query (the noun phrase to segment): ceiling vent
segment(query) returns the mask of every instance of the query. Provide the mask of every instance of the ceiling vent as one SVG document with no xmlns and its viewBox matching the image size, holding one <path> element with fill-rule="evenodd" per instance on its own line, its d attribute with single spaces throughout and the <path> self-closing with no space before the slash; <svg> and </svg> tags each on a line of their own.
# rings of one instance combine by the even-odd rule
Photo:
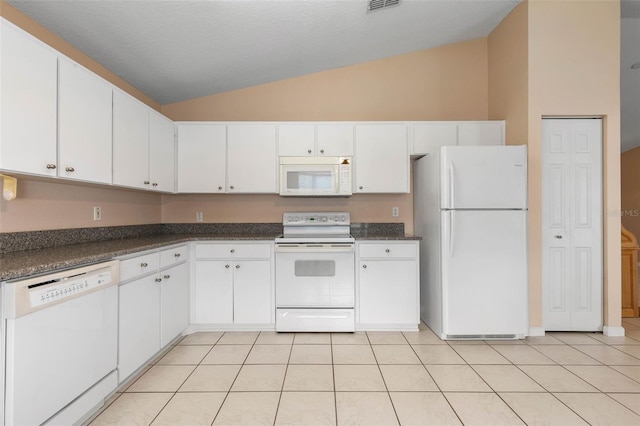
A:
<svg viewBox="0 0 640 426">
<path fill-rule="evenodd" d="M 370 0 L 368 6 L 368 11 L 373 11 L 382 9 L 387 7 L 392 6 L 398 5 L 400 0 Z"/>
</svg>

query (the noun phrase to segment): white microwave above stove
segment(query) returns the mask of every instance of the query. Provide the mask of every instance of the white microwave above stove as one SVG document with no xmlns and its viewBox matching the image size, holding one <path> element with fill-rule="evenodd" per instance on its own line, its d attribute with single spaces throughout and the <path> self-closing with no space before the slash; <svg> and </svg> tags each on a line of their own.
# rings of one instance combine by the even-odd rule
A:
<svg viewBox="0 0 640 426">
<path fill-rule="evenodd" d="M 344 197 L 352 195 L 352 157 L 280 157 L 280 196 L 325 196 Z"/>
</svg>

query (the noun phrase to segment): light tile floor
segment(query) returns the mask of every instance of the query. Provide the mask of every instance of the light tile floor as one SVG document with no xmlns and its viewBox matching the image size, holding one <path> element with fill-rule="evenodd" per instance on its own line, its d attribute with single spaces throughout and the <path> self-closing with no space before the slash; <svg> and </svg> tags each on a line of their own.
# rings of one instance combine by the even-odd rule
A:
<svg viewBox="0 0 640 426">
<path fill-rule="evenodd" d="M 198 333 L 187 336 L 112 398 L 106 408 L 91 422 L 91 426 L 110 425 L 437 425 L 583 425 L 587 424 L 640 425 L 640 318 L 622 320 L 627 337 L 609 337 L 596 333 L 553 333 L 520 341 L 442 342 L 424 325 L 418 332 L 357 332 L 353 334 L 249 332 Z"/>
</svg>

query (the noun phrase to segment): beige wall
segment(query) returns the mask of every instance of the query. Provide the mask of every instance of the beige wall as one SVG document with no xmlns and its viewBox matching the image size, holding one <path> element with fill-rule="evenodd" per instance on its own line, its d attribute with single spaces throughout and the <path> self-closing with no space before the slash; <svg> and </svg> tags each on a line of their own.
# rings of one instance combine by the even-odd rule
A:
<svg viewBox="0 0 640 426">
<path fill-rule="evenodd" d="M 621 198 L 622 224 L 637 237 L 640 237 L 640 148 L 637 148 L 624 152 L 621 157 Z"/>
<path fill-rule="evenodd" d="M 487 120 L 487 68 L 486 37 L 465 42 L 336 69 L 172 104 L 162 106 L 161 111 L 170 118 L 181 121 L 210 120 L 230 121 L 235 120 L 265 121 L 346 120 Z"/>
<path fill-rule="evenodd" d="M 11 202 L 0 198 L 0 232 L 12 232 L 57 229 L 161 223 L 161 196 L 157 194 L 116 189 L 95 185 L 58 183 L 57 181 L 44 180 L 18 179 L 18 197 Z M 93 206 L 101 207 L 103 217 L 101 221 L 93 221 Z"/>
<path fill-rule="evenodd" d="M 486 37 L 465 42 L 341 68 L 163 106 L 162 112 L 174 120 L 183 121 L 213 120 L 226 121 L 398 120 L 487 120 L 488 63 Z M 358 222 L 404 222 L 407 233 L 413 231 L 413 203 L 411 195 L 355 195 L 348 199 L 286 199 L 276 196 L 249 196 L 191 195 L 169 196 L 163 198 L 163 222 L 193 222 L 197 211 L 203 211 L 205 221 L 228 222 L 280 222 L 284 211 L 345 209 L 352 213 L 352 220 Z M 400 208 L 400 217 L 391 217 L 391 209 L 394 205 Z"/>
<path fill-rule="evenodd" d="M 604 117 L 603 144 L 604 212 L 618 212 L 620 207 L 620 8 L 619 1 L 540 1 L 528 1 L 529 41 L 529 91 L 528 131 L 529 151 L 530 248 L 532 255 L 529 266 L 531 270 L 540 270 L 542 245 L 541 238 L 541 117 L 546 116 L 566 116 L 595 115 Z M 619 327 L 621 323 L 621 307 L 620 218 L 618 214 L 604 214 L 604 324 L 611 327 Z M 531 304 L 541 307 L 541 279 L 537 277 L 530 283 L 535 296 Z M 541 310 L 531 312 L 532 326 L 541 325 L 542 321 Z"/>
</svg>

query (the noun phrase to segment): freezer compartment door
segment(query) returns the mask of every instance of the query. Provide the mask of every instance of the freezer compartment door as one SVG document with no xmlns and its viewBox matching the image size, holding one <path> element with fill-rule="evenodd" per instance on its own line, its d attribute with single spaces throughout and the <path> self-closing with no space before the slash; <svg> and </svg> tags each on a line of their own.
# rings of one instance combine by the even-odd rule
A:
<svg viewBox="0 0 640 426">
<path fill-rule="evenodd" d="M 522 338 L 528 333 L 528 287 L 527 280 L 526 211 L 442 211 L 442 222 L 443 337 L 450 338 L 505 336 Z"/>
<path fill-rule="evenodd" d="M 441 148 L 440 156 L 441 190 L 441 208 L 446 209 L 525 209 L 527 205 L 527 165 L 526 146 L 449 146 Z"/>
</svg>

